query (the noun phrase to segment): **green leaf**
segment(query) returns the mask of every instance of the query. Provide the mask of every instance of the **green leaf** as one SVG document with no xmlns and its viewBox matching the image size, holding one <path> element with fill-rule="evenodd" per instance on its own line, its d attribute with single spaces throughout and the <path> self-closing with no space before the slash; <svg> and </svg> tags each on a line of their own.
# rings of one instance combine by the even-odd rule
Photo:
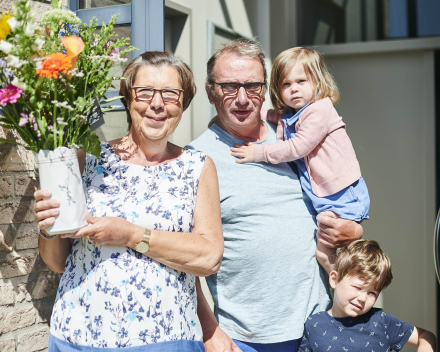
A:
<svg viewBox="0 0 440 352">
<path fill-rule="evenodd" d="M 18 145 L 22 146 L 26 148 L 28 148 L 28 146 L 22 144 L 15 141 L 6 139 L 4 138 L 0 138 L 0 142 L 4 142 L 6 143 Z"/>
<path fill-rule="evenodd" d="M 50 134 L 43 145 L 42 149 L 49 150 L 53 150 L 53 134 Z"/>
<path fill-rule="evenodd" d="M 124 98 L 124 96 L 117 96 L 110 98 L 100 101 L 100 104 L 112 102 L 119 99 Z"/>
<path fill-rule="evenodd" d="M 78 97 L 76 101 L 76 102 L 79 106 L 84 107 L 87 105 L 87 100 L 82 97 Z"/>
<path fill-rule="evenodd" d="M 111 111 L 115 109 L 123 107 L 124 106 L 118 105 L 108 105 L 110 106 L 101 107 L 101 110 L 103 113 Z"/>
<path fill-rule="evenodd" d="M 81 149 L 82 149 L 86 152 L 95 156 L 98 158 L 100 157 L 101 149 L 100 142 L 98 137 L 95 132 L 93 132 L 87 131 L 81 138 L 78 142 L 82 146 Z"/>
<path fill-rule="evenodd" d="M 57 9 L 59 8 L 58 0 L 52 0 L 52 8 Z"/>
</svg>

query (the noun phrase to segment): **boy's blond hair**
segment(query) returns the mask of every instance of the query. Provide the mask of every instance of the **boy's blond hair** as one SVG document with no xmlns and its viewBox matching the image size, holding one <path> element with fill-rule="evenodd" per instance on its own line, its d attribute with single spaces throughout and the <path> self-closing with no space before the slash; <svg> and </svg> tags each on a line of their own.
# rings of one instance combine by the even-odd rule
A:
<svg viewBox="0 0 440 352">
<path fill-rule="evenodd" d="M 338 273 L 338 282 L 342 280 L 345 276 L 357 277 L 370 283 L 374 283 L 375 287 L 379 292 L 386 288 L 391 282 L 393 277 L 392 273 L 390 260 L 386 253 L 382 250 L 377 242 L 372 240 L 357 240 L 344 247 L 340 248 L 337 252 L 334 270 Z"/>
<path fill-rule="evenodd" d="M 308 79 L 313 86 L 315 95 L 312 99 L 312 102 L 329 97 L 333 104 L 338 104 L 340 95 L 338 87 L 328 69 L 322 55 L 316 51 L 302 47 L 295 47 L 284 51 L 278 55 L 273 64 L 271 73 L 270 88 L 270 96 L 272 104 L 276 112 L 280 114 L 288 110 L 293 110 L 282 101 L 281 88 L 284 80 L 295 64 L 302 64 Z"/>
</svg>

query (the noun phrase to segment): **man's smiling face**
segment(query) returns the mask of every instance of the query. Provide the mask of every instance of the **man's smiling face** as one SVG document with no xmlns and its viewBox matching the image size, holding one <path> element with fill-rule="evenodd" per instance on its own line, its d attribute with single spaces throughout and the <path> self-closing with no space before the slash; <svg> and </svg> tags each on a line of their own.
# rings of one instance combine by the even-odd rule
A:
<svg viewBox="0 0 440 352">
<path fill-rule="evenodd" d="M 240 132 L 243 128 L 247 128 L 260 123 L 260 112 L 264 99 L 265 88 L 263 88 L 258 96 L 248 96 L 243 86 L 239 88 L 237 95 L 231 96 L 225 95 L 219 85 L 215 84 L 212 93 L 208 88 L 207 90 L 210 103 L 215 105 L 220 121 L 228 130 Z M 234 54 L 225 53 L 220 57 L 214 67 L 213 72 L 216 83 L 237 83 L 264 82 L 264 72 L 260 61 L 256 58 L 242 58 Z"/>
</svg>

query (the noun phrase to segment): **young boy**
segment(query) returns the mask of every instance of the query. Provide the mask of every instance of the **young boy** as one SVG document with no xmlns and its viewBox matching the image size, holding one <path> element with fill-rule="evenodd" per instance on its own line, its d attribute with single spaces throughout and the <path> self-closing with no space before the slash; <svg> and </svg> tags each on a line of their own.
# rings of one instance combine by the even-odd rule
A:
<svg viewBox="0 0 440 352">
<path fill-rule="evenodd" d="M 329 273 L 329 282 L 334 291 L 333 307 L 329 310 L 311 315 L 306 321 L 303 339 L 299 351 L 303 352 L 340 351 L 349 351 L 388 352 L 392 350 L 399 351 L 407 344 L 414 347 L 420 352 L 430 352 L 435 351 L 436 339 L 432 333 L 404 322 L 378 308 L 373 308 L 379 293 L 389 285 L 392 279 L 391 264 L 387 255 L 382 251 L 377 242 L 370 240 L 357 240 L 337 252 L 334 270 Z"/>
</svg>

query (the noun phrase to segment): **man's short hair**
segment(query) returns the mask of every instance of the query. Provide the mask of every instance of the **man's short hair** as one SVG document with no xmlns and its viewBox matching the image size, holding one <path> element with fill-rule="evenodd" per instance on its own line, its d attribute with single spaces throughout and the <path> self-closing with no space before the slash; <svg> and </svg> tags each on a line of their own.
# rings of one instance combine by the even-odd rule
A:
<svg viewBox="0 0 440 352">
<path fill-rule="evenodd" d="M 217 62 L 222 55 L 227 54 L 232 54 L 237 56 L 241 58 L 254 59 L 258 59 L 262 65 L 264 74 L 264 82 L 268 81 L 267 80 L 267 72 L 265 64 L 265 55 L 263 50 L 260 44 L 256 40 L 252 39 L 239 38 L 228 42 L 218 49 L 215 52 L 208 61 L 207 66 L 207 73 L 206 86 L 210 88 L 211 92 L 213 92 L 214 84 L 215 81 L 213 73 L 214 68 Z"/>
<path fill-rule="evenodd" d="M 357 240 L 344 247 L 340 248 L 337 252 L 334 270 L 338 273 L 338 283 L 346 276 L 359 278 L 370 283 L 374 283 L 375 287 L 379 292 L 386 288 L 391 283 L 393 276 L 392 277 L 391 263 L 389 258 L 386 253 L 382 250 L 377 242 L 373 240 Z"/>
</svg>

